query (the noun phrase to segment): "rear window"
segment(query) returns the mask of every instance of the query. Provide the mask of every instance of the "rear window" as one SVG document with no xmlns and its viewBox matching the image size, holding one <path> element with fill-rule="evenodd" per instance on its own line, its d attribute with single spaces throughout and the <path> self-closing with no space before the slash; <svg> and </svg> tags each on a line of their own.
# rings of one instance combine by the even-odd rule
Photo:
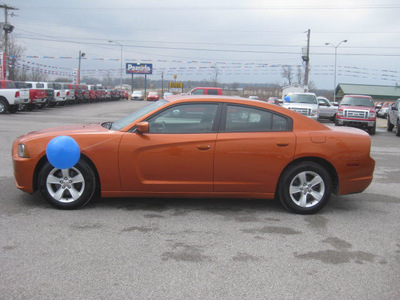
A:
<svg viewBox="0 0 400 300">
<path fill-rule="evenodd" d="M 214 89 L 209 89 L 208 91 L 208 95 L 218 95 L 218 90 Z"/>
<path fill-rule="evenodd" d="M 6 89 L 15 89 L 16 87 L 14 82 L 6 82 Z"/>
</svg>

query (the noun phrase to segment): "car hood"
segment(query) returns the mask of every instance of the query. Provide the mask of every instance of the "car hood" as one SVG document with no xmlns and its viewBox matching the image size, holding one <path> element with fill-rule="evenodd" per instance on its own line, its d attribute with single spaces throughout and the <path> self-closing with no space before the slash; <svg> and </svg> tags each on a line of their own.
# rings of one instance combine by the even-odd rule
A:
<svg viewBox="0 0 400 300">
<path fill-rule="evenodd" d="M 285 103 L 284 102 L 283 107 L 288 108 L 298 107 L 302 108 L 306 108 L 315 109 L 317 106 L 317 104 L 303 103 Z"/>
<path fill-rule="evenodd" d="M 108 132 L 109 130 L 103 127 L 98 123 L 94 124 L 90 124 L 74 125 L 58 127 L 51 128 L 34 131 L 30 132 L 19 137 L 20 141 L 23 142 L 27 140 L 45 137 L 52 137 L 64 135 L 69 135 L 67 136 L 75 135 L 91 133 L 102 132 Z"/>
</svg>

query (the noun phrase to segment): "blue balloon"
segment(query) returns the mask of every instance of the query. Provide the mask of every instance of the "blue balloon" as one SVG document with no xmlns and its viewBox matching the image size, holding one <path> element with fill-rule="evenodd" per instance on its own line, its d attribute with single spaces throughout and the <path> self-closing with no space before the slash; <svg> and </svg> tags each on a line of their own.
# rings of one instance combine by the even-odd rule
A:
<svg viewBox="0 0 400 300">
<path fill-rule="evenodd" d="M 290 102 L 290 96 L 285 96 L 284 99 L 286 102 Z"/>
<path fill-rule="evenodd" d="M 52 139 L 48 144 L 46 148 L 46 153 L 48 160 L 55 168 L 62 169 L 67 169 L 72 167 L 79 161 L 80 157 L 80 149 L 78 143 L 72 138 L 68 136 L 59 136 Z"/>
</svg>

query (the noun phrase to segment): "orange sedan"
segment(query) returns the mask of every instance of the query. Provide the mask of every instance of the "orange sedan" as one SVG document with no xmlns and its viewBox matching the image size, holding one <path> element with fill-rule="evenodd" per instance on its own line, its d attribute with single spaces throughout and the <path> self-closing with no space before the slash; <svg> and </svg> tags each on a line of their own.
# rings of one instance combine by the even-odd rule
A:
<svg viewBox="0 0 400 300">
<path fill-rule="evenodd" d="M 87 203 L 96 195 L 103 197 L 211 197 L 237 198 L 279 198 L 285 208 L 292 212 L 304 214 L 316 212 L 326 205 L 332 193 L 339 195 L 362 192 L 372 181 L 375 162 L 370 156 L 371 139 L 367 133 L 355 128 L 329 127 L 282 107 L 259 101 L 221 96 L 178 96 L 154 102 L 114 122 L 54 128 L 30 133 L 15 139 L 12 151 L 15 179 L 18 188 L 29 193 L 39 191 L 50 204 L 60 209 L 73 209 L 81 207 Z M 68 169 L 58 169 L 49 163 L 46 154 L 47 144 L 57 136 L 70 136 L 79 144 L 80 158 L 77 164 Z"/>
</svg>

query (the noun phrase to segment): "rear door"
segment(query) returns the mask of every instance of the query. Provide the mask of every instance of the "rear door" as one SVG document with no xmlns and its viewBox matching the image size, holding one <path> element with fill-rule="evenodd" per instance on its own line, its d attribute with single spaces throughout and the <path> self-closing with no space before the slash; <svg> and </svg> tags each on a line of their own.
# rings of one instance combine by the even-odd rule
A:
<svg viewBox="0 0 400 300">
<path fill-rule="evenodd" d="M 274 193 L 278 178 L 284 168 L 289 162 L 293 160 L 295 148 L 295 136 L 292 130 L 292 119 L 286 116 L 264 109 L 241 105 L 228 104 L 223 108 L 222 131 L 218 134 L 215 151 L 214 192 Z"/>
</svg>

